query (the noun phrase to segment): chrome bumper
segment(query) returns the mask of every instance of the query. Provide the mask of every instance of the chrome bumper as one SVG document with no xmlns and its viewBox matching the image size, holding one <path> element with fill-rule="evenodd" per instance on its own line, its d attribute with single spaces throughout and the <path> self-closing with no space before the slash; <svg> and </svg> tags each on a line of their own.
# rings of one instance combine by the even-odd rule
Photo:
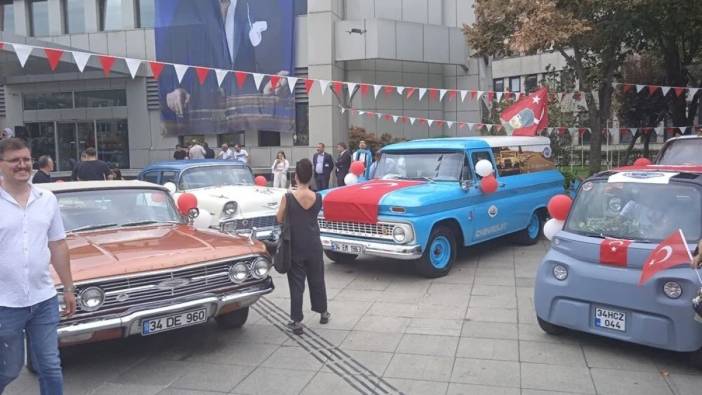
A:
<svg viewBox="0 0 702 395">
<path fill-rule="evenodd" d="M 268 227 L 263 228 L 243 229 L 233 231 L 229 231 L 225 229 L 226 225 L 232 221 L 220 221 L 220 224 L 218 228 L 212 227 L 215 229 L 219 230 L 220 232 L 232 235 L 241 236 L 252 238 L 259 240 L 264 240 L 277 241 L 278 238 L 281 232 L 280 226 Z M 251 237 L 253 233 L 253 237 Z"/>
<path fill-rule="evenodd" d="M 98 317 L 88 318 L 74 322 L 60 323 L 58 330 L 59 339 L 63 342 L 70 343 L 89 342 L 96 332 L 121 328 L 123 338 L 131 335 L 141 334 L 141 320 L 149 318 L 153 318 L 169 314 L 176 313 L 198 308 L 207 308 L 208 319 L 217 316 L 224 307 L 234 304 L 238 304 L 240 308 L 248 307 L 257 301 L 260 297 L 273 291 L 274 287 L 272 279 L 270 277 L 261 283 L 231 291 L 222 295 L 214 295 L 209 293 L 165 301 L 160 305 L 149 306 L 142 310 L 133 311 L 136 307 L 120 316 Z"/>
<path fill-rule="evenodd" d="M 323 234 L 320 238 L 324 249 L 330 251 L 336 251 L 332 249 L 332 242 L 347 244 L 359 245 L 363 247 L 363 254 L 368 255 L 390 258 L 404 260 L 412 260 L 420 258 L 422 255 L 421 246 L 414 244 L 406 244 L 408 245 L 384 243 L 365 240 L 353 239 L 349 239 L 341 237 L 328 236 Z"/>
</svg>

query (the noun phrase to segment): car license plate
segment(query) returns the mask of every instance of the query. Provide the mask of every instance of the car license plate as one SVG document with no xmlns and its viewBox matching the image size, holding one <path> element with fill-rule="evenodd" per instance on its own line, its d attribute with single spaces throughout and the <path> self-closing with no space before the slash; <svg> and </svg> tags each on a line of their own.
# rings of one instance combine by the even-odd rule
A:
<svg viewBox="0 0 702 395">
<path fill-rule="evenodd" d="M 354 244 L 341 243 L 337 242 L 332 242 L 331 245 L 332 250 L 337 252 L 353 254 L 363 254 L 363 246 Z"/>
<path fill-rule="evenodd" d="M 596 327 L 605 328 L 623 332 L 627 331 L 626 330 L 626 314 L 623 312 L 604 308 L 596 307 L 594 311 L 594 321 Z"/>
<path fill-rule="evenodd" d="M 143 320 L 142 323 L 142 335 L 144 336 L 171 330 L 187 326 L 195 325 L 208 321 L 207 308 L 202 309 L 194 310 L 156 318 Z"/>
</svg>

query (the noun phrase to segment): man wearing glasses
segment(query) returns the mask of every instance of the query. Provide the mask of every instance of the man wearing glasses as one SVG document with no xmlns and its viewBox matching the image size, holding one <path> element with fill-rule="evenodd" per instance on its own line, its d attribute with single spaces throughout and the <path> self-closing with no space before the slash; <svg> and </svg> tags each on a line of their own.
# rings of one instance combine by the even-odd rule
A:
<svg viewBox="0 0 702 395">
<path fill-rule="evenodd" d="M 26 332 L 34 369 L 38 372 L 41 394 L 63 394 L 63 381 L 58 348 L 59 304 L 49 265 L 53 266 L 64 287 L 65 315 L 71 316 L 76 310 L 73 282 L 70 270 L 69 251 L 56 197 L 50 192 L 42 190 L 28 183 L 32 172 L 32 162 L 30 150 L 22 140 L 14 138 L 0 140 L 0 171 L 5 176 L 0 183 L 0 211 L 3 216 L 0 226 L 0 322 L 0 393 L 18 376 L 24 364 L 24 337 Z"/>
</svg>

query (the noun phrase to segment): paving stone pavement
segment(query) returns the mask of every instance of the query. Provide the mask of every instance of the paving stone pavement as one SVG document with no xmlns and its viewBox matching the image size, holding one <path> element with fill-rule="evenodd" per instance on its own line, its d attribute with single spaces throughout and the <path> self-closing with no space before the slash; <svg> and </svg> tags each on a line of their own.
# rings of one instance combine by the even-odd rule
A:
<svg viewBox="0 0 702 395">
<path fill-rule="evenodd" d="M 537 327 L 532 301 L 534 273 L 549 244 L 545 241 L 532 247 L 515 246 L 505 239 L 464 250 L 449 276 L 433 280 L 417 277 L 407 263 L 368 258 L 349 265 L 326 264 L 326 272 L 331 322 L 323 327 L 305 300 L 307 330 L 302 337 L 293 336 L 284 329 L 289 305 L 287 282 L 280 274 L 275 276 L 276 291 L 254 306 L 243 330 L 220 330 L 213 323 L 150 337 L 137 337 L 68 349 L 63 356 L 67 394 L 168 394 L 175 395 L 214 394 L 434 394 L 547 395 L 566 394 L 641 395 L 654 394 L 699 395 L 702 391 L 702 375 L 685 364 L 685 356 L 572 332 L 559 337 L 548 336 Z M 7 395 L 38 394 L 36 379 L 25 371 L 6 391 Z"/>
</svg>

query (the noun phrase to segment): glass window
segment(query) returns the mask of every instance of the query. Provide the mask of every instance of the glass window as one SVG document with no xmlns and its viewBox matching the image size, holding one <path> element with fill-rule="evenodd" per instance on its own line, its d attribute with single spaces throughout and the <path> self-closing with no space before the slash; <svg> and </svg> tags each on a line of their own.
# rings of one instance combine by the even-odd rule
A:
<svg viewBox="0 0 702 395">
<path fill-rule="evenodd" d="M 243 131 L 242 132 L 234 133 L 221 134 L 217 135 L 217 146 L 220 147 L 224 144 L 226 144 L 230 147 L 232 147 L 236 144 L 245 145 L 245 135 Z M 190 141 L 186 139 L 185 141 Z"/>
<path fill-rule="evenodd" d="M 22 93 L 23 103 L 23 109 L 26 110 L 61 109 L 73 108 L 73 96 L 71 92 L 64 92 L 50 93 L 43 92 L 39 93 Z"/>
<path fill-rule="evenodd" d="M 309 118 L 308 103 L 296 103 L 296 120 L 295 118 L 296 126 L 296 131 L 293 137 L 293 142 L 295 146 L 309 146 Z"/>
<path fill-rule="evenodd" d="M 702 152 L 702 139 L 686 139 L 684 140 L 676 140 L 668 144 L 662 153 L 658 162 L 662 165 L 702 165 L 702 157 L 699 152 Z"/>
<path fill-rule="evenodd" d="M 122 30 L 122 0 L 100 0 L 100 27 L 101 31 L 118 30 Z"/>
<path fill-rule="evenodd" d="M 112 107 L 127 106 L 126 97 L 126 90 L 105 90 L 103 91 L 84 91 L 75 93 L 76 107 L 77 108 Z"/>
<path fill-rule="evenodd" d="M 550 170 L 555 168 L 554 164 L 551 160 L 551 150 L 550 145 L 536 145 L 532 146 L 506 147 L 499 147 L 493 148 L 493 154 L 497 163 L 498 172 L 501 177 L 510 176 L 541 171 Z"/>
<path fill-rule="evenodd" d="M 14 11 L 13 0 L 2 0 L 0 3 L 0 31 L 10 32 L 14 33 Z"/>
<path fill-rule="evenodd" d="M 489 152 L 487 151 L 475 151 L 471 153 L 471 159 L 474 167 L 480 160 L 487 160 L 491 162 L 492 164 L 492 159 Z M 481 176 L 477 175 L 477 173 L 476 172 L 476 176 L 478 179 L 482 178 Z M 493 164 L 493 170 L 495 169 L 494 162 Z"/>
<path fill-rule="evenodd" d="M 493 82 L 493 90 L 496 92 L 502 92 L 505 90 L 504 87 L 504 79 L 500 79 L 494 79 Z"/>
<path fill-rule="evenodd" d="M 47 36 L 49 33 L 48 8 L 48 0 L 32 0 L 29 5 L 30 19 L 30 36 Z"/>
<path fill-rule="evenodd" d="M 142 177 L 143 181 L 149 182 L 151 183 L 158 184 L 158 181 L 159 175 L 158 171 L 152 171 L 145 173 Z"/>
<path fill-rule="evenodd" d="M 280 141 L 281 141 L 279 132 L 265 131 L 258 131 L 258 145 L 261 147 L 271 147 L 271 146 L 275 147 L 280 146 Z"/>
<path fill-rule="evenodd" d="M 85 17 L 84 4 L 83 0 L 64 0 L 63 8 L 65 25 L 65 32 L 68 34 L 81 33 L 85 32 Z"/>
<path fill-rule="evenodd" d="M 25 135 L 23 136 L 18 135 L 26 140 L 30 148 L 33 158 L 36 159 L 43 155 L 48 155 L 55 159 L 56 159 L 55 145 L 55 137 L 54 122 L 42 122 L 40 123 L 30 123 L 26 124 Z"/>
<path fill-rule="evenodd" d="M 213 187 L 229 186 L 234 185 L 254 185 L 254 180 L 250 168 L 239 165 L 224 165 L 220 166 L 212 166 L 194 167 L 186 170 L 182 173 L 178 190 L 184 190 Z"/>
<path fill-rule="evenodd" d="M 294 0 L 294 11 L 296 16 L 302 15 L 306 15 L 307 13 L 307 6 L 308 0 Z"/>
<path fill-rule="evenodd" d="M 102 120 L 96 121 L 97 141 L 98 158 L 106 162 L 111 166 L 118 168 L 129 168 L 130 164 L 129 155 L 129 146 L 128 125 L 126 119 L 119 119 L 115 120 Z"/>
<path fill-rule="evenodd" d="M 525 91 L 528 93 L 537 88 L 538 84 L 538 76 L 536 75 L 527 75 L 525 79 Z"/>
<path fill-rule="evenodd" d="M 374 178 L 381 179 L 429 179 L 437 181 L 458 181 L 461 175 L 465 156 L 462 152 L 428 153 L 422 153 L 409 152 L 405 153 L 383 153 L 375 171 Z"/>
<path fill-rule="evenodd" d="M 510 80 L 510 91 L 513 92 L 520 92 L 521 90 L 521 78 L 519 77 L 511 77 Z"/>
<path fill-rule="evenodd" d="M 177 172 L 173 171 L 163 171 L 161 175 L 161 183 L 164 184 L 168 182 L 176 182 Z"/>
<path fill-rule="evenodd" d="M 154 0 L 137 0 L 138 4 L 137 26 L 141 28 L 150 28 L 154 27 L 155 16 L 154 5 Z"/>
</svg>

